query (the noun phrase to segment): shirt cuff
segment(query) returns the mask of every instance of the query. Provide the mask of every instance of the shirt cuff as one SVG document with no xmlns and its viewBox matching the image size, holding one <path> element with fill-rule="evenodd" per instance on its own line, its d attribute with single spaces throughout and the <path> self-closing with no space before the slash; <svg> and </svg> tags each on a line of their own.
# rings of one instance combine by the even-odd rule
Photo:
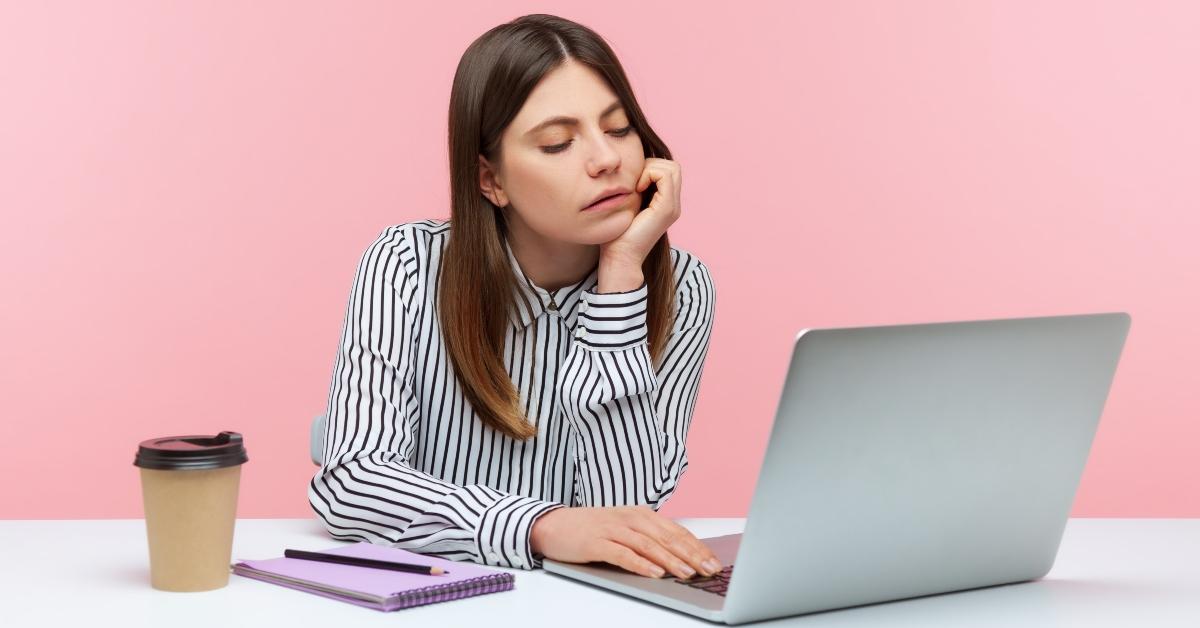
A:
<svg viewBox="0 0 1200 628">
<path fill-rule="evenodd" d="M 629 348 L 646 341 L 648 337 L 647 317 L 648 286 L 644 281 L 641 286 L 631 291 L 608 293 L 598 293 L 588 290 L 584 291 L 578 309 L 575 337 L 585 347 L 597 350 L 620 350 Z"/>
<path fill-rule="evenodd" d="M 533 569 L 542 567 L 542 556 L 533 555 L 530 543 L 530 534 L 535 520 L 546 512 L 566 506 L 564 504 L 517 495 L 505 495 L 485 510 L 479 526 L 477 540 L 482 562 L 488 565 L 526 569 Z"/>
</svg>

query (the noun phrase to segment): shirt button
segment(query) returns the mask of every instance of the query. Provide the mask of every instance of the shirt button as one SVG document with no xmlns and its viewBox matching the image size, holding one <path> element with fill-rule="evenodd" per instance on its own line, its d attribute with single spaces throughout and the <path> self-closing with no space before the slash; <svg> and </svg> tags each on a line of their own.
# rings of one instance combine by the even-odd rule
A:
<svg viewBox="0 0 1200 628">
<path fill-rule="evenodd" d="M 577 452 L 576 452 L 575 456 L 577 461 L 583 461 L 585 458 L 585 452 L 581 450 Z"/>
<path fill-rule="evenodd" d="M 575 338 L 584 338 L 586 335 L 586 329 L 581 326 L 576 328 L 575 333 Z"/>
<path fill-rule="evenodd" d="M 516 566 L 521 567 L 519 566 L 523 566 L 523 560 L 519 557 L 517 557 L 512 559 L 512 563 Z"/>
<path fill-rule="evenodd" d="M 588 303 L 585 301 L 581 301 L 579 304 L 578 311 L 583 312 L 587 310 Z"/>
<path fill-rule="evenodd" d="M 494 552 L 488 554 L 489 558 L 494 561 L 498 560 L 498 555 Z"/>
</svg>

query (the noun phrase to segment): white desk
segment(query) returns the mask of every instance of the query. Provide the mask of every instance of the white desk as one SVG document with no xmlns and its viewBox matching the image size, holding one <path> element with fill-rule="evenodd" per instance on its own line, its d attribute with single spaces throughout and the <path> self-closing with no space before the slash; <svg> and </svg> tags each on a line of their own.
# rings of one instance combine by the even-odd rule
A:
<svg viewBox="0 0 1200 628">
<path fill-rule="evenodd" d="M 442 628 L 473 626 L 637 627 L 710 626 L 714 624 L 540 571 L 507 570 L 516 574 L 515 590 L 411 609 L 384 613 L 231 574 L 228 587 L 208 592 L 178 593 L 157 591 L 150 587 L 144 521 L 133 520 L 0 520 L 0 534 L 7 552 L 0 564 L 1 624 L 14 627 L 103 625 L 196 628 L 299 626 L 348 627 L 414 625 Z M 773 620 L 770 625 L 823 626 L 1155 626 L 1200 626 L 1200 519 L 1071 519 L 1053 570 L 1039 581 Z M 284 548 L 323 549 L 342 544 L 328 537 L 315 519 L 242 519 L 236 525 L 233 559 L 280 557 Z M 684 519 L 679 522 L 701 537 L 742 531 L 742 519 Z"/>
</svg>

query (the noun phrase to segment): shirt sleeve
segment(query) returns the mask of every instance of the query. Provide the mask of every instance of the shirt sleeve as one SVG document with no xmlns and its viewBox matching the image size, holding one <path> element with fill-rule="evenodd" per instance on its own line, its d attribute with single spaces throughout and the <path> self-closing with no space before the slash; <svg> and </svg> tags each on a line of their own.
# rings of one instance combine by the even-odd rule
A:
<svg viewBox="0 0 1200 628">
<path fill-rule="evenodd" d="M 610 293 L 583 292 L 573 343 L 565 363 L 567 372 L 559 382 L 564 411 L 573 429 L 576 471 L 575 504 L 590 506 L 647 505 L 657 511 L 673 494 L 688 463 L 685 446 L 712 329 L 715 293 L 710 274 L 702 263 L 693 259 L 678 291 L 678 308 L 660 367 L 654 368 L 649 351 L 647 319 L 648 286 L 644 283 L 634 291 Z"/>
<path fill-rule="evenodd" d="M 360 259 L 346 313 L 329 394 L 323 462 L 308 486 L 309 503 L 334 539 L 362 540 L 456 560 L 468 560 L 489 565 L 530 569 L 540 567 L 541 559 L 533 557 L 528 536 L 536 517 L 565 505 L 507 493 L 482 485 L 457 486 L 415 469 L 411 463 L 417 444 L 418 408 L 412 367 L 414 324 L 408 305 L 413 301 L 416 261 L 407 239 L 399 228 L 392 227 L 384 231 Z"/>
</svg>

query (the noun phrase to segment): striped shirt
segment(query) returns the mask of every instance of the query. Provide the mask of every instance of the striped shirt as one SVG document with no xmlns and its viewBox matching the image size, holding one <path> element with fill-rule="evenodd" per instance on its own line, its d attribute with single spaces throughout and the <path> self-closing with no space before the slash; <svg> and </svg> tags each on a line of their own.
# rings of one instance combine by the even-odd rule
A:
<svg viewBox="0 0 1200 628">
<path fill-rule="evenodd" d="M 383 544 L 450 559 L 526 569 L 541 567 L 543 557 L 532 553 L 528 535 L 537 516 L 564 506 L 647 505 L 657 511 L 672 495 L 688 463 L 685 444 L 711 334 L 715 292 L 708 270 L 693 254 L 671 247 L 677 311 L 660 368 L 653 368 L 647 341 L 647 284 L 628 292 L 596 293 L 598 269 L 576 284 L 548 292 L 529 280 L 505 242 L 505 248 L 519 286 L 505 340 L 504 360 L 528 420 L 537 426 L 537 436 L 519 442 L 481 422 L 462 393 L 448 358 L 435 308 L 438 273 L 451 222 L 422 220 L 387 227 L 362 255 L 355 274 L 329 389 L 323 462 L 308 485 L 309 502 L 333 538 Z"/>
</svg>

